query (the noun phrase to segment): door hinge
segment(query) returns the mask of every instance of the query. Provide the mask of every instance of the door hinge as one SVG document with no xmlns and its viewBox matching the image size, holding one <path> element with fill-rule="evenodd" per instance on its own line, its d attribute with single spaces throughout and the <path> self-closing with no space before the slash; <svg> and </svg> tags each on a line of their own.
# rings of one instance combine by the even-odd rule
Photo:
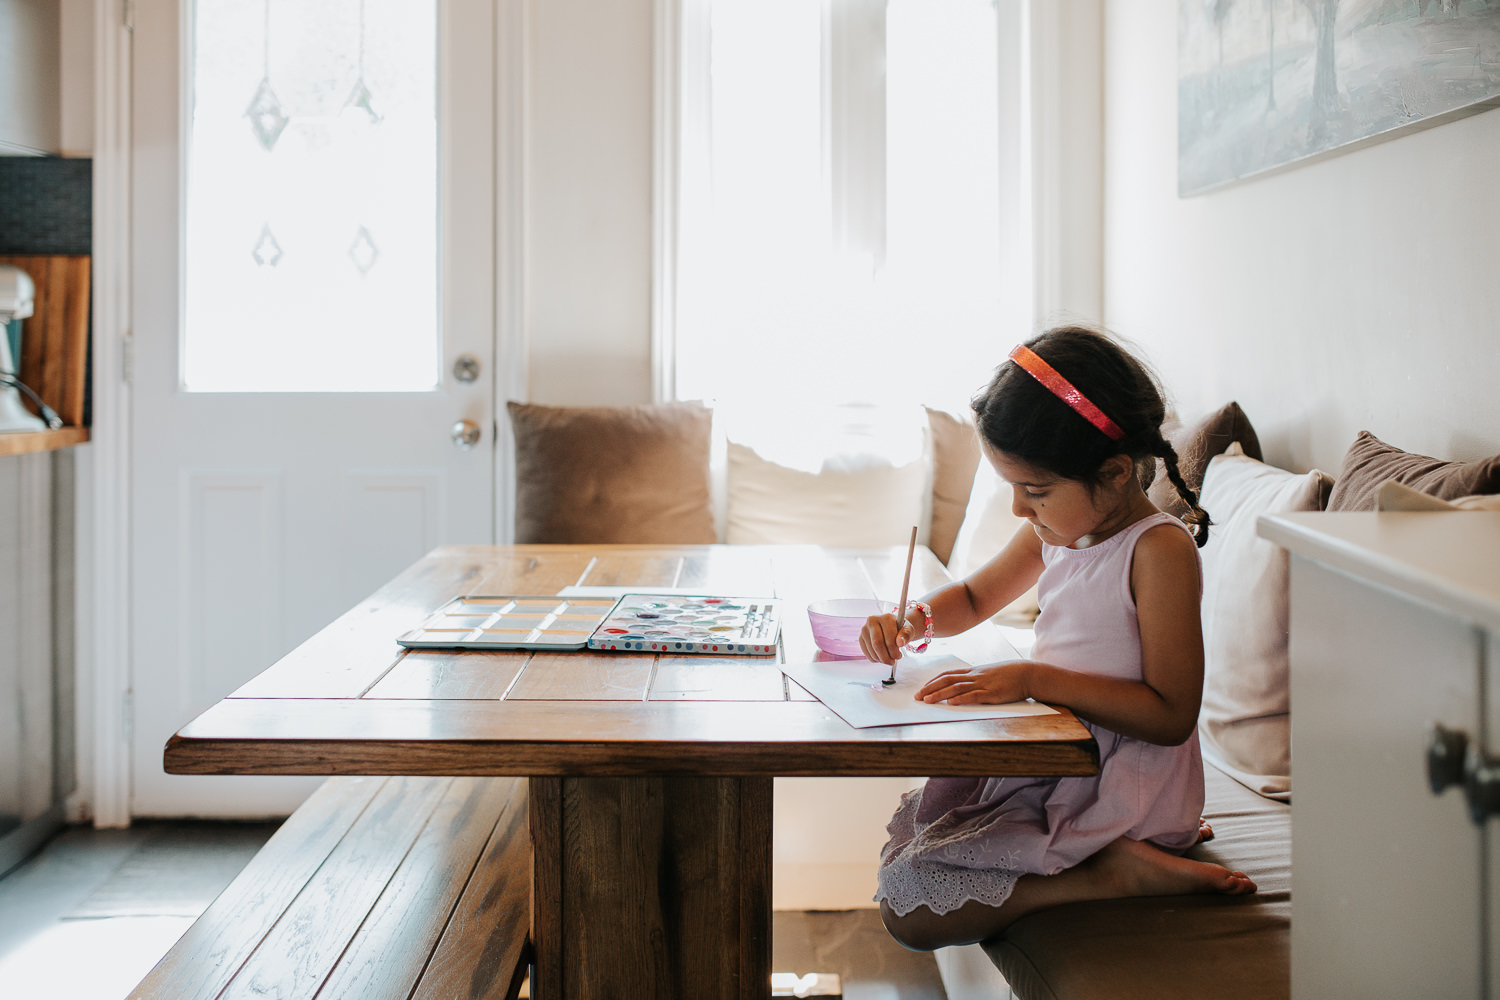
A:
<svg viewBox="0 0 1500 1000">
<path fill-rule="evenodd" d="M 122 0 L 122 23 L 125 30 L 133 32 L 135 26 L 136 6 L 136 0 Z"/>
<path fill-rule="evenodd" d="M 127 386 L 133 385 L 135 361 L 133 332 L 127 331 L 122 338 L 121 357 L 121 378 Z"/>
</svg>

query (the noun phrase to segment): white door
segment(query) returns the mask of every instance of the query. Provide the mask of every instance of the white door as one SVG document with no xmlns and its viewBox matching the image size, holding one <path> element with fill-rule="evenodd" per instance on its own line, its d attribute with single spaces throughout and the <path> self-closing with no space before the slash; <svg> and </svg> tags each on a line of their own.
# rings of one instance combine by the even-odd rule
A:
<svg viewBox="0 0 1500 1000">
<path fill-rule="evenodd" d="M 493 12 L 483 0 L 137 0 L 134 39 L 132 573 L 133 815 L 245 816 L 284 813 L 295 807 L 320 779 L 168 776 L 162 770 L 162 746 L 176 729 L 248 680 L 438 543 L 488 543 L 494 539 L 494 311 Z M 462 450 L 450 435 L 466 419 L 482 431 L 477 445 Z M 460 358 L 478 363 L 478 378 L 455 376 Z"/>
</svg>

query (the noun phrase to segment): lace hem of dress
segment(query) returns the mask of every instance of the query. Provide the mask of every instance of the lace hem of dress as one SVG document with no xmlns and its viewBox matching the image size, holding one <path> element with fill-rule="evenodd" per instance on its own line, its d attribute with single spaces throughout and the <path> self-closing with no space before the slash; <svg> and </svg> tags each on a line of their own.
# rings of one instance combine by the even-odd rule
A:
<svg viewBox="0 0 1500 1000">
<path fill-rule="evenodd" d="M 918 826 L 917 815 L 924 789 L 905 793 L 888 827 L 891 838 L 883 850 L 875 902 L 885 901 L 897 915 L 904 916 L 922 904 L 941 916 L 974 900 L 996 908 L 1008 899 L 1018 878 L 1026 872 L 1014 850 L 995 850 L 984 831 L 953 829 L 943 822 Z"/>
<path fill-rule="evenodd" d="M 930 860 L 897 858 L 881 871 L 879 886 L 874 901 L 886 901 L 897 915 L 904 916 L 923 904 L 940 916 L 973 901 L 998 908 L 1008 899 L 1021 872 L 1003 868 L 971 869 Z"/>
</svg>

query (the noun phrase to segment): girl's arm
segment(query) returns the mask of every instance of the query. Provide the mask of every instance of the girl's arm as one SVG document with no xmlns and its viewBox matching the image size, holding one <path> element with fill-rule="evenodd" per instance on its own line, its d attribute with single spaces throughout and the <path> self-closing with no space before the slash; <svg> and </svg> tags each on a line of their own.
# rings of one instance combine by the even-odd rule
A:
<svg viewBox="0 0 1500 1000">
<path fill-rule="evenodd" d="M 1139 621 L 1143 669 L 1141 682 L 1094 676 L 1036 661 L 1017 661 L 984 668 L 938 675 L 916 695 L 928 703 L 1003 703 L 1031 697 L 1041 702 L 1064 705 L 1082 718 L 1120 734 L 1161 745 L 1176 745 L 1190 738 L 1196 725 L 1202 694 L 1204 660 L 1201 625 L 1199 572 L 1193 541 L 1184 533 L 1166 525 L 1147 530 L 1136 543 L 1131 573 L 1131 586 Z"/>
<path fill-rule="evenodd" d="M 946 636 L 959 634 L 992 617 L 1036 582 L 1042 570 L 1041 543 L 1030 525 L 1023 525 L 996 557 L 965 579 L 945 585 L 920 598 L 931 607 L 935 636 Z M 870 617 L 861 633 L 861 647 L 867 658 L 891 666 L 901 655 L 901 647 L 922 634 L 924 622 L 921 611 L 910 610 L 898 620 L 896 615 L 889 614 Z"/>
</svg>

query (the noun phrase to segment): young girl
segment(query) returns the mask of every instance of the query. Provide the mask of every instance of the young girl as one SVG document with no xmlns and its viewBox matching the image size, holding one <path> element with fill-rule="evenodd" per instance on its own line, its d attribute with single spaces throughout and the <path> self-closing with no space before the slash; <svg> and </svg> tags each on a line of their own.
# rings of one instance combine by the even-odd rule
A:
<svg viewBox="0 0 1500 1000">
<path fill-rule="evenodd" d="M 1199 825 L 1205 790 L 1196 728 L 1203 678 L 1200 547 L 1208 538 L 1209 518 L 1179 472 L 1175 453 L 1159 432 L 1166 406 L 1154 378 L 1142 364 L 1106 336 L 1081 328 L 1054 329 L 1015 349 L 973 406 L 987 461 L 1012 488 L 1014 513 L 1029 521 L 994 559 L 964 580 L 941 587 L 896 615 L 871 617 L 860 639 L 867 657 L 890 666 L 916 636 L 958 634 L 990 618 L 1035 583 L 1039 587 L 1034 658 L 944 673 L 916 694 L 927 703 L 1003 703 L 1029 698 L 1070 708 L 1092 732 L 1099 747 L 1100 773 L 1088 778 L 934 778 L 904 797 L 888 828 L 877 893 L 886 926 L 897 940 L 919 951 L 991 938 L 1026 913 L 1069 901 L 1196 892 L 1249 893 L 1256 887 L 1245 874 L 1179 856 L 1211 830 Z M 1149 502 L 1141 478 L 1160 457 L 1173 486 L 1191 508 L 1187 527 Z"/>
</svg>

